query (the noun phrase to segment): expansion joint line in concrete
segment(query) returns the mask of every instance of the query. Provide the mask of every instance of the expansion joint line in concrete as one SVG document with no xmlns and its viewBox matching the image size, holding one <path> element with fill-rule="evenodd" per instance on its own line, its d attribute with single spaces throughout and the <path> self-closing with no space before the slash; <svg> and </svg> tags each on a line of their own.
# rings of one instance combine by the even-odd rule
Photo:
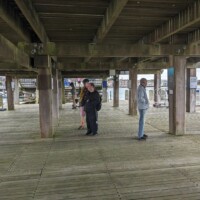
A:
<svg viewBox="0 0 200 200">
<path fill-rule="evenodd" d="M 119 200 L 122 200 L 123 199 L 118 189 L 116 184 L 115 183 L 115 182 L 112 177 L 111 172 L 112 171 L 110 171 L 105 158 L 103 155 L 103 153 L 101 149 L 99 148 L 98 148 L 98 152 L 100 156 L 100 157 L 103 161 L 106 171 L 106 172 L 108 175 L 113 186 L 116 191 L 119 198 Z M 97 147 L 98 147 L 99 147 L 97 139 L 95 142 Z"/>
<path fill-rule="evenodd" d="M 34 199 L 36 195 L 38 189 L 42 176 L 44 170 L 48 159 L 53 145 L 55 141 L 54 137 L 53 139 L 50 146 L 49 151 L 47 155 L 42 168 L 40 174 L 36 187 L 35 191 L 34 191 L 32 199 L 33 198 Z"/>
</svg>

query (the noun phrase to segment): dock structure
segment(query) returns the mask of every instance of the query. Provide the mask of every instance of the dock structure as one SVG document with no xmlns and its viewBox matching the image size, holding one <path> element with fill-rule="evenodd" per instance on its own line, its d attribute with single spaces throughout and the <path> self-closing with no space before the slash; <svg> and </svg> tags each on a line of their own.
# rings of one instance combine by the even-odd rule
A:
<svg viewBox="0 0 200 200">
<path fill-rule="evenodd" d="M 68 199 L 73 200 L 77 199 L 84 200 L 88 199 L 92 200 L 149 199 L 163 200 L 164 199 L 186 199 L 195 200 L 199 199 L 200 193 L 199 183 L 200 177 L 199 171 L 200 169 L 200 136 L 200 111 L 198 107 L 196 114 L 190 113 L 186 113 L 186 129 L 187 135 L 176 137 L 168 133 L 169 129 L 168 124 L 168 109 L 151 107 L 147 115 L 145 129 L 145 133 L 149 135 L 148 141 L 140 142 L 137 140 L 138 118 L 128 115 L 128 102 L 120 101 L 119 107 L 112 107 L 112 101 L 108 103 L 104 103 L 102 109 L 99 114 L 99 135 L 94 137 L 85 135 L 86 130 L 78 130 L 79 120 L 79 112 L 71 109 L 71 104 L 64 104 L 60 114 L 59 126 L 55 130 L 54 138 L 49 138 L 41 139 L 39 133 L 40 129 L 39 118 L 39 108 L 37 104 L 15 105 L 15 112 L 2 112 L 0 115 L 1 126 L 0 133 L 0 156 L 1 160 L 0 165 L 0 188 L 1 194 L 0 199 L 12 200 L 28 200 L 34 199 L 39 200 L 48 199 L 53 200 Z"/>
<path fill-rule="evenodd" d="M 200 0 L 153 0 L 94 0 L 90 1 L 74 0 L 0 0 L 0 76 L 6 76 L 6 86 L 8 107 L 6 112 L 1 112 L 1 147 L 4 154 L 0 154 L 3 160 L 0 186 L 2 199 L 128 199 L 198 199 L 200 191 L 199 186 L 198 166 L 199 140 L 198 136 L 187 138 L 188 133 L 192 131 L 188 128 L 188 116 L 198 116 L 196 105 L 196 70 L 200 65 Z M 113 76 L 114 96 L 112 105 L 105 103 L 106 110 L 102 112 L 107 117 L 112 114 L 110 120 L 104 121 L 105 127 L 102 132 L 109 133 L 110 129 L 116 126 L 111 135 L 114 140 L 98 139 L 86 140 L 80 137 L 70 140 L 70 135 L 76 134 L 73 122 L 79 123 L 76 114 L 70 111 L 65 103 L 64 78 L 101 78 L 105 87 L 107 78 Z M 160 117 L 164 125 L 159 124 L 162 136 L 153 143 L 142 144 L 144 149 L 138 143 L 133 146 L 136 141 L 125 141 L 128 137 L 127 133 L 136 133 L 135 127 L 126 126 L 127 121 L 134 124 L 137 119 L 137 106 L 136 95 L 138 74 L 154 74 L 154 95 L 155 107 L 159 107 L 160 103 L 159 89 L 162 69 L 168 69 L 168 91 L 169 111 Z M 120 71 L 129 71 L 129 101 L 127 105 L 127 113 L 131 116 L 123 116 L 128 119 L 120 123 L 122 128 L 118 133 L 115 113 L 119 112 L 120 103 L 119 98 L 119 77 Z M 37 101 L 40 108 L 36 105 L 35 110 L 31 113 L 32 106 L 19 107 L 19 79 L 36 78 Z M 7 127 L 11 136 L 18 136 L 24 141 L 5 140 L 12 137 L 5 135 Z M 32 170 L 28 177 L 24 170 L 35 158 Z M 107 102 L 107 92 L 104 86 L 103 91 L 103 101 Z M 97 194 L 91 189 L 87 188 L 87 184 L 92 188 L 100 188 Z M 122 161 L 125 154 L 128 156 L 124 166 Z M 129 159 L 133 153 L 137 161 Z M 18 192 L 21 182 L 25 187 Z M 30 129 L 24 126 L 25 118 Z M 104 142 L 108 144 L 107 149 L 102 147 Z M 76 161 L 73 156 L 77 156 L 76 151 L 80 151 Z M 88 145 L 88 149 L 82 149 L 82 145 Z M 156 131 L 152 125 L 150 132 Z M 58 184 L 53 184 L 55 176 Z M 71 162 L 70 168 L 64 166 Z M 124 149 L 115 151 L 115 147 Z M 59 152 L 58 157 L 52 154 Z M 193 120 L 189 120 L 196 128 Z M 85 153 L 92 157 L 84 157 Z M 15 172 L 16 164 L 19 171 Z M 47 185 L 50 190 L 44 190 Z M 116 139 L 120 134 L 121 140 Z M 12 187 L 16 183 L 19 187 Z M 77 191 L 81 190 L 80 197 Z M 17 194 L 12 197 L 12 192 Z M 125 189 L 124 184 L 129 185 Z M 158 191 L 162 191 L 160 197 Z M 62 186 L 59 192 L 60 183 Z"/>
</svg>

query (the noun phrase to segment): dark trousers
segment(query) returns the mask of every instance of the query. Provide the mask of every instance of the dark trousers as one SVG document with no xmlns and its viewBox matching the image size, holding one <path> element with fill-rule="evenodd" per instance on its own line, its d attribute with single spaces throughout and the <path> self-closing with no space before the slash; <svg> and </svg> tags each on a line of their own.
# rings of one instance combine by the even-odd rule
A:
<svg viewBox="0 0 200 200">
<path fill-rule="evenodd" d="M 96 133 L 98 130 L 98 112 L 95 110 L 96 111 L 86 112 L 86 120 L 88 132 Z"/>
</svg>

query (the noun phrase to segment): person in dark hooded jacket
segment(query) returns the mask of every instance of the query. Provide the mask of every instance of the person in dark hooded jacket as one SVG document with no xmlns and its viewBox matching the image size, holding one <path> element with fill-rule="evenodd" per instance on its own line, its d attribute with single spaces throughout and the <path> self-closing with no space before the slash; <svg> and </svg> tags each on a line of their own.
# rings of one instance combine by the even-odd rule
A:
<svg viewBox="0 0 200 200">
<path fill-rule="evenodd" d="M 89 134 L 96 135 L 98 132 L 98 113 L 97 108 L 100 103 L 100 96 L 93 83 L 89 83 L 88 87 L 88 91 L 85 96 L 83 103 L 85 112 L 86 112 L 87 131 L 86 135 L 91 135 Z"/>
</svg>

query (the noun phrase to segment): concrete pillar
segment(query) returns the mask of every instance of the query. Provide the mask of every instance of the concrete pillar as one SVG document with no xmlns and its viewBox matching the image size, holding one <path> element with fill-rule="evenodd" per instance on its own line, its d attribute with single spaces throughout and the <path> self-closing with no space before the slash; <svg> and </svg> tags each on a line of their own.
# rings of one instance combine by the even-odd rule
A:
<svg viewBox="0 0 200 200">
<path fill-rule="evenodd" d="M 161 98 L 160 94 L 161 90 L 160 92 L 161 86 L 161 72 L 156 72 L 158 73 L 154 74 L 154 102 L 155 104 L 153 105 L 158 106 L 160 105 Z"/>
<path fill-rule="evenodd" d="M 57 69 L 52 69 L 53 85 L 52 100 L 52 106 L 53 122 L 54 126 L 57 126 L 58 125 L 59 113 L 59 101 L 58 97 L 59 99 L 58 86 L 58 73 Z"/>
<path fill-rule="evenodd" d="M 107 102 L 108 100 L 107 87 L 107 78 L 105 78 L 104 80 L 103 78 L 102 86 L 103 94 L 102 98 L 102 102 Z"/>
<path fill-rule="evenodd" d="M 7 100 L 8 110 L 14 110 L 14 99 L 12 87 L 12 77 L 10 76 L 6 76 L 6 84 L 7 96 Z"/>
<path fill-rule="evenodd" d="M 130 80 L 129 89 L 129 115 L 136 116 L 137 114 L 137 69 L 130 69 L 129 72 L 129 82 Z"/>
<path fill-rule="evenodd" d="M 59 96 L 59 108 L 61 111 L 62 107 L 62 75 L 60 71 L 58 73 L 58 88 L 59 92 L 58 90 Z"/>
<path fill-rule="evenodd" d="M 19 105 L 19 79 L 15 78 L 14 81 L 14 104 Z"/>
<path fill-rule="evenodd" d="M 174 56 L 174 108 L 173 112 L 174 116 L 173 127 L 174 129 L 173 134 L 178 135 L 183 135 L 185 132 L 185 104 L 186 106 L 185 97 L 186 92 L 185 83 L 185 76 L 186 62 L 186 58 L 182 56 Z"/>
<path fill-rule="evenodd" d="M 66 103 L 65 98 L 65 91 L 64 78 L 62 80 L 62 104 L 65 104 Z"/>
<path fill-rule="evenodd" d="M 113 107 L 119 107 L 119 76 L 117 75 L 118 76 L 114 76 L 113 83 Z"/>
<path fill-rule="evenodd" d="M 186 112 L 193 113 L 197 112 L 196 111 L 196 88 L 191 85 L 190 82 L 193 81 L 189 79 L 193 78 L 196 79 L 196 68 L 188 68 L 187 71 L 187 86 L 186 101 Z"/>
<path fill-rule="evenodd" d="M 51 66 L 51 62 L 49 57 L 47 56 L 37 56 L 35 59 L 35 64 L 38 68 L 38 79 L 39 99 L 39 105 L 40 123 L 41 137 L 44 138 L 52 137 L 53 136 L 53 132 L 52 113 L 52 83 Z"/>
</svg>

